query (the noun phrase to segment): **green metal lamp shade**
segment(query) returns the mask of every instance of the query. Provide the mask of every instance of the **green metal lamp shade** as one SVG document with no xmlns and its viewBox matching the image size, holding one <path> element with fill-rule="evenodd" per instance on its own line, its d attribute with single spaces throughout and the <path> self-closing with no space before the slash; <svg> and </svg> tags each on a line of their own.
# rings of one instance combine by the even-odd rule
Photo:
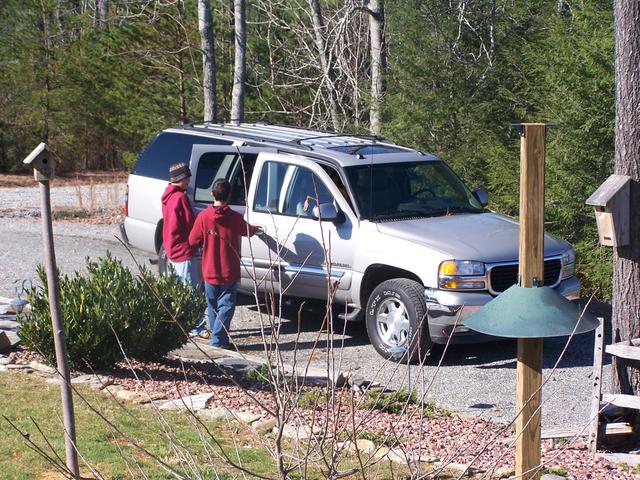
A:
<svg viewBox="0 0 640 480">
<path fill-rule="evenodd" d="M 499 337 L 518 338 L 538 338 L 562 336 L 569 336 L 575 329 L 575 334 L 585 333 L 597 328 L 598 322 L 594 317 L 586 312 L 582 313 L 577 305 L 568 300 L 556 291 L 548 287 L 540 287 L 526 288 L 514 285 L 508 289 L 461 323 L 472 330 L 485 334 Z"/>
</svg>

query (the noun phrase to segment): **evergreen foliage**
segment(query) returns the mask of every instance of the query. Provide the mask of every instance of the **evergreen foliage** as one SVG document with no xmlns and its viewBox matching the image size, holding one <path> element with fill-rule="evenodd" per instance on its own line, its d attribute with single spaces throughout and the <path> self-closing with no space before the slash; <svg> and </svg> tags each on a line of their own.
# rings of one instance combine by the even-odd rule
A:
<svg viewBox="0 0 640 480">
<path fill-rule="evenodd" d="M 109 369 L 124 358 L 123 351 L 130 357 L 142 360 L 156 360 L 184 343 L 186 334 L 197 322 L 204 309 L 204 298 L 185 287 L 175 275 L 158 276 L 143 268 L 139 276 L 134 276 L 127 267 L 107 253 L 106 257 L 93 261 L 87 259 L 85 277 L 76 272 L 72 277 L 65 275 L 59 276 L 60 303 L 65 325 L 65 335 L 70 363 L 73 367 L 82 368 Z M 55 353 L 48 295 L 47 274 L 43 267 L 39 266 L 37 272 L 42 286 L 31 289 L 27 295 L 32 308 L 31 313 L 20 317 L 19 334 L 23 342 L 30 350 L 40 352 L 50 364 L 55 364 Z"/>
<path fill-rule="evenodd" d="M 549 121 L 555 124 L 549 131 L 547 149 L 547 230 L 575 244 L 584 285 L 606 299 L 610 286 L 610 252 L 597 249 L 594 216 L 583 202 L 612 171 L 614 106 L 613 73 L 613 18 L 611 1 L 532 0 L 525 2 L 498 0 L 398 0 L 386 6 L 387 65 L 383 103 L 383 134 L 393 141 L 435 153 L 448 162 L 470 187 L 484 186 L 490 192 L 490 208 L 515 217 L 518 212 L 519 138 L 511 124 L 527 121 Z M 202 119 L 201 58 L 195 1 L 161 3 L 110 1 L 108 28 L 100 28 L 86 2 L 43 0 L 4 0 L 0 12 L 0 172 L 21 169 L 21 159 L 40 141 L 47 140 L 62 160 L 62 169 L 128 169 L 145 143 L 163 127 Z M 330 124 L 326 103 L 316 101 L 323 91 L 306 0 L 263 0 L 247 5 L 247 87 L 245 120 L 263 120 L 323 128 Z M 347 130 L 367 132 L 367 92 L 369 75 L 366 14 L 346 1 L 321 1 L 327 22 L 325 32 L 341 115 Z M 234 37 L 231 4 L 225 0 L 212 0 L 216 48 L 219 121 L 228 121 L 232 80 Z"/>
</svg>

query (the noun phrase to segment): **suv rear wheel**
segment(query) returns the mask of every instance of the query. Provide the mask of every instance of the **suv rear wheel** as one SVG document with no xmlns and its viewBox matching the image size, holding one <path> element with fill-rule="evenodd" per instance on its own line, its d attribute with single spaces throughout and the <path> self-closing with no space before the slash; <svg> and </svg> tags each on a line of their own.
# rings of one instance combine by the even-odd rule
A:
<svg viewBox="0 0 640 480">
<path fill-rule="evenodd" d="M 410 362 L 414 363 L 425 358 L 432 346 L 428 332 L 426 303 L 424 299 L 424 288 L 417 282 L 408 279 L 398 278 L 383 282 L 374 289 L 368 300 L 366 314 L 366 326 L 371 343 L 379 354 L 388 359 L 398 362 Z"/>
</svg>

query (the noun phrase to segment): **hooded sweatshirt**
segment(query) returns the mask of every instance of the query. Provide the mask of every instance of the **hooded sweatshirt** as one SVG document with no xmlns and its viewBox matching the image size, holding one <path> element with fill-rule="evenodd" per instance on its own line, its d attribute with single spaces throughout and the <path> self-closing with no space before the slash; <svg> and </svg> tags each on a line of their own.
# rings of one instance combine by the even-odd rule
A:
<svg viewBox="0 0 640 480">
<path fill-rule="evenodd" d="M 238 281 L 241 275 L 240 266 L 240 236 L 253 236 L 257 231 L 257 227 L 248 224 L 241 215 L 233 210 L 227 205 L 215 207 L 211 205 L 199 214 L 189 236 L 189 242 L 193 248 L 203 244 L 202 265 L 202 271 L 204 282 L 215 285 L 222 285 Z"/>
<path fill-rule="evenodd" d="M 175 184 L 169 184 L 161 198 L 163 221 L 163 243 L 168 259 L 174 262 L 182 262 L 188 260 L 195 254 L 196 250 L 189 245 L 189 233 L 193 225 L 195 218 L 188 198 L 184 190 Z"/>
</svg>

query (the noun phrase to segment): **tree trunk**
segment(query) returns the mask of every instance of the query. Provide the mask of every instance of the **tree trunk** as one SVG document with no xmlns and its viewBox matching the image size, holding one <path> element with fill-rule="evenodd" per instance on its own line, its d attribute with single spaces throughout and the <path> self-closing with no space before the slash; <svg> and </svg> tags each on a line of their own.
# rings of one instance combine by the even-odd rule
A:
<svg viewBox="0 0 640 480">
<path fill-rule="evenodd" d="M 314 33 L 314 39 L 318 53 L 319 60 L 323 75 L 323 83 L 329 95 L 329 102 L 330 114 L 333 127 L 336 131 L 340 129 L 340 124 L 334 86 L 329 63 L 327 56 L 324 34 L 324 23 L 319 0 L 309 0 L 312 17 Z"/>
<path fill-rule="evenodd" d="M 612 301 L 613 313 L 613 342 L 625 341 L 639 336 L 640 316 L 640 207 L 640 127 L 640 9 L 637 1 L 615 0 L 614 10 L 615 18 L 615 46 L 616 110 L 615 141 L 615 173 L 631 176 L 630 223 L 630 245 L 614 248 L 613 297 Z M 613 366 L 613 387 L 615 392 L 638 395 L 640 391 L 640 370 L 626 367 L 615 359 Z"/>
<path fill-rule="evenodd" d="M 198 0 L 198 17 L 199 29 L 201 40 L 201 47 L 203 54 L 203 82 L 204 104 L 204 122 L 215 122 L 217 115 L 216 86 L 216 71 L 214 42 L 213 31 L 213 20 L 211 12 L 209 0 Z"/>
<path fill-rule="evenodd" d="M 108 6 L 109 0 L 98 0 L 97 9 L 98 10 L 96 15 L 98 19 L 98 28 L 106 29 L 108 25 Z"/>
<path fill-rule="evenodd" d="M 383 87 L 383 72 L 385 64 L 384 55 L 384 5 L 383 0 L 365 0 L 369 15 L 371 66 L 371 83 L 370 118 L 370 131 L 374 134 L 379 134 L 381 130 L 381 120 L 380 116 Z"/>
<path fill-rule="evenodd" d="M 233 80 L 231 116 L 231 122 L 238 124 L 244 121 L 244 107 L 245 87 L 246 65 L 246 20 L 245 18 L 246 4 L 245 0 L 234 0 L 235 47 L 234 73 Z"/>
</svg>

